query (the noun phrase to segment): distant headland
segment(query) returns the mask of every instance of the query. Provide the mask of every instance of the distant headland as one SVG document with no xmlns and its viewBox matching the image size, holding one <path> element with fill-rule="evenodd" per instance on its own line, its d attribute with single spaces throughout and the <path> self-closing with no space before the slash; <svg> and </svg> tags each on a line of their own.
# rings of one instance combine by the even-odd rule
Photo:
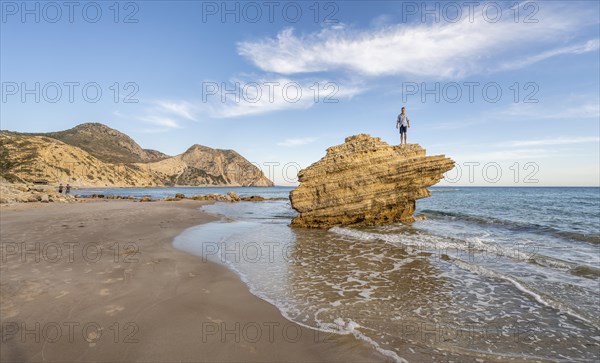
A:
<svg viewBox="0 0 600 363">
<path fill-rule="evenodd" d="M 67 183 L 79 187 L 140 187 L 163 186 L 273 186 L 273 182 L 264 175 L 261 170 L 234 150 L 213 149 L 196 143 L 183 153 L 175 156 L 170 156 L 156 150 L 144 149 L 127 135 L 100 123 L 85 123 L 64 131 L 44 133 L 22 133 L 6 131 L 0 131 L 0 176 L 10 182 L 52 184 Z"/>
</svg>

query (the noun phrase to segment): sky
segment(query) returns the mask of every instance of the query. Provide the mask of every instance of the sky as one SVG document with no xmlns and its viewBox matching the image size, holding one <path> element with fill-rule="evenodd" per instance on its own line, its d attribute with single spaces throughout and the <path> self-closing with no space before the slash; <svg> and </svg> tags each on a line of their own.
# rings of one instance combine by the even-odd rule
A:
<svg viewBox="0 0 600 363">
<path fill-rule="evenodd" d="M 258 166 L 278 185 L 297 185 L 296 171 L 321 159 L 328 147 L 342 143 L 347 136 L 366 132 L 391 144 L 400 143 L 395 121 L 403 105 L 411 122 L 407 142 L 421 144 L 430 155 L 444 154 L 456 160 L 457 168 L 447 173 L 440 185 L 473 186 L 600 186 L 600 2 L 594 1 L 461 2 L 363 1 L 222 2 L 178 1 L 17 2 L 2 0 L 0 8 L 0 76 L 2 90 L 0 129 L 24 132 L 60 131 L 85 122 L 100 122 L 127 134 L 142 146 L 176 156 L 195 143 L 222 149 L 233 149 Z"/>
</svg>

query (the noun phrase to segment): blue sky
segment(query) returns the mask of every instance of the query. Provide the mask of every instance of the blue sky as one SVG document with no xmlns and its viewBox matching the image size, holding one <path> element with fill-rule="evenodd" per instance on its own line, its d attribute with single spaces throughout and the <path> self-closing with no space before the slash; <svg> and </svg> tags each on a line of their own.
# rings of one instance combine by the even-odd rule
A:
<svg viewBox="0 0 600 363">
<path fill-rule="evenodd" d="M 84 122 L 101 122 L 132 136 L 140 145 L 176 155 L 196 143 L 216 148 L 234 149 L 259 166 L 279 185 L 294 184 L 297 166 L 306 167 L 323 156 L 327 147 L 341 143 L 346 136 L 365 132 L 391 143 L 399 143 L 395 120 L 401 106 L 406 106 L 411 123 L 408 142 L 418 142 L 431 154 L 446 154 L 455 160 L 460 168 L 449 173 L 444 185 L 600 185 L 599 2 L 591 1 L 492 2 L 472 6 L 465 2 L 346 1 L 342 2 L 244 2 L 149 1 L 77 3 L 70 10 L 61 2 L 2 2 L 0 65 L 2 86 L 1 129 L 30 132 L 63 130 Z"/>
</svg>

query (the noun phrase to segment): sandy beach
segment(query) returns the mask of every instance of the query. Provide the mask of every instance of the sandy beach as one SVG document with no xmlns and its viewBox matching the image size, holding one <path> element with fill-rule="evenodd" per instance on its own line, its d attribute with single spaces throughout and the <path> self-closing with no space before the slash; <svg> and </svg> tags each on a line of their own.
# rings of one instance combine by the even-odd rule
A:
<svg viewBox="0 0 600 363">
<path fill-rule="evenodd" d="M 285 319 L 276 308 L 251 294 L 239 277 L 225 267 L 179 251 L 172 246 L 172 239 L 186 228 L 214 220 L 213 216 L 197 211 L 202 202 L 192 201 L 142 203 L 130 201 L 93 201 L 88 203 L 5 206 L 1 209 L 0 305 L 2 333 L 2 347 L 0 357 L 3 362 L 26 361 L 66 362 L 77 361 L 130 362 L 213 361 L 217 362 L 280 361 L 382 361 L 386 358 L 352 336 L 330 335 L 302 327 Z"/>
</svg>

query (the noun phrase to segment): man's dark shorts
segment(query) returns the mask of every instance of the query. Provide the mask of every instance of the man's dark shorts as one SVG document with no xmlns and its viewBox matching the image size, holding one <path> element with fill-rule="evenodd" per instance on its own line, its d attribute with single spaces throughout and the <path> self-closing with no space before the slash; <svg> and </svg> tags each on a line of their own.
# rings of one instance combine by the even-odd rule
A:
<svg viewBox="0 0 600 363">
<path fill-rule="evenodd" d="M 401 125 L 399 129 L 400 134 L 406 133 L 407 131 L 407 126 L 403 126 Z"/>
</svg>

